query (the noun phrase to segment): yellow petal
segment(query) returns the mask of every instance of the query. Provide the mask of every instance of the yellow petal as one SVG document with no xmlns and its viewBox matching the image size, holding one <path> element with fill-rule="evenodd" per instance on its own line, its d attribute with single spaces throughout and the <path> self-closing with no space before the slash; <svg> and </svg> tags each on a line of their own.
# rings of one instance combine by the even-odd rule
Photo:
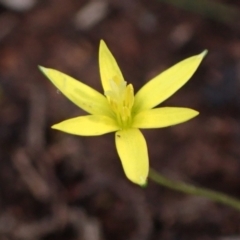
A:
<svg viewBox="0 0 240 240">
<path fill-rule="evenodd" d="M 150 109 L 154 107 L 165 100 L 173 94 L 180 88 L 189 80 L 196 70 L 201 62 L 203 58 L 207 53 L 206 49 L 201 54 L 193 56 L 182 61 L 176 64 L 151 80 L 144 85 L 135 96 L 135 103 L 132 111 L 136 113 L 142 110 Z"/>
<path fill-rule="evenodd" d="M 128 179 L 137 184 L 142 185 L 146 184 L 149 168 L 149 164 L 147 147 L 146 142 L 141 132 L 137 129 L 130 129 L 126 130 L 123 130 L 116 132 L 115 137 L 117 150 L 122 163 L 123 168 L 126 175 Z"/>
<path fill-rule="evenodd" d="M 110 81 L 111 80 L 112 82 L 115 78 L 116 81 L 123 81 L 123 79 L 124 79 L 120 69 L 114 57 L 111 53 L 107 46 L 103 40 L 102 39 L 100 43 L 99 54 L 99 63 L 101 79 L 104 92 L 111 90 Z"/>
<path fill-rule="evenodd" d="M 72 134 L 76 135 L 87 136 L 93 136 L 102 135 L 110 132 L 117 131 L 119 128 L 114 121 L 110 118 L 106 116 L 94 115 L 86 115 L 88 116 L 83 116 L 70 119 L 64 121 L 59 123 L 52 126 L 53 129 L 55 129 Z"/>
<path fill-rule="evenodd" d="M 133 122 L 132 127 L 139 128 L 160 128 L 178 124 L 187 121 L 196 116 L 200 113 L 192 109 L 187 108 L 169 107 L 162 107 L 164 108 L 159 108 L 147 110 L 143 111 L 136 115 Z"/>
<path fill-rule="evenodd" d="M 85 84 L 65 74 L 53 69 L 46 68 L 39 66 L 40 69 L 63 94 L 74 103 L 81 108 L 87 112 L 93 114 L 107 115 L 110 116 L 110 110 L 108 102 L 105 96 L 101 94 L 92 88 Z"/>
</svg>

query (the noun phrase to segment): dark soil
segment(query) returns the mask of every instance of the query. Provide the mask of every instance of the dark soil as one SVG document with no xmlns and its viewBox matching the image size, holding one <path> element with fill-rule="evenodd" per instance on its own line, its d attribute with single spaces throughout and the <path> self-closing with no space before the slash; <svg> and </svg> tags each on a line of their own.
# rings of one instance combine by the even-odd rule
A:
<svg viewBox="0 0 240 240">
<path fill-rule="evenodd" d="M 185 195 L 162 187 L 150 181 L 145 189 L 131 183 L 125 177 L 115 147 L 113 134 L 96 137 L 79 137 L 52 130 L 51 125 L 66 119 L 85 114 L 82 110 L 78 108 L 64 97 L 38 70 L 37 65 L 55 68 L 72 76 L 101 91 L 98 64 L 98 49 L 100 39 L 104 39 L 118 61 L 126 80 L 134 85 L 136 91 L 147 81 L 176 62 L 207 49 L 209 53 L 191 80 L 171 98 L 164 102 L 161 106 L 177 106 L 193 108 L 201 112 L 198 117 L 184 124 L 162 129 L 143 131 L 148 143 L 151 166 L 158 171 L 171 179 L 192 183 L 240 198 L 240 29 L 239 20 L 230 15 L 230 20 L 224 23 L 216 17 L 210 19 L 204 15 L 178 8 L 159 1 L 116 0 L 102 1 L 102 5 L 92 13 L 87 13 L 86 6 L 93 6 L 90 1 L 68 0 L 41 0 L 30 10 L 20 12 L 1 6 L 0 11 L 0 200 L 0 240 L 196 240 L 240 240 L 240 213 L 232 208 L 212 202 L 203 198 Z M 238 1 L 211 1 L 229 4 L 240 11 Z"/>
</svg>

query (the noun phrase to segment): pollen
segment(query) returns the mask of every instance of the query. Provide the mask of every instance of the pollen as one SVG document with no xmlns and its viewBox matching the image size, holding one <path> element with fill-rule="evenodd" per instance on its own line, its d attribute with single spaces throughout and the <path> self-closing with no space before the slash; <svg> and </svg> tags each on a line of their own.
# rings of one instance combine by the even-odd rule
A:
<svg viewBox="0 0 240 240">
<path fill-rule="evenodd" d="M 132 120 L 132 109 L 134 101 L 134 90 L 132 84 L 127 84 L 127 82 L 116 77 L 112 78 L 109 83 L 110 88 L 109 90 L 105 92 L 105 94 L 107 98 L 111 108 L 115 116 L 118 123 L 122 129 L 126 129 L 126 128 L 130 127 Z"/>
</svg>

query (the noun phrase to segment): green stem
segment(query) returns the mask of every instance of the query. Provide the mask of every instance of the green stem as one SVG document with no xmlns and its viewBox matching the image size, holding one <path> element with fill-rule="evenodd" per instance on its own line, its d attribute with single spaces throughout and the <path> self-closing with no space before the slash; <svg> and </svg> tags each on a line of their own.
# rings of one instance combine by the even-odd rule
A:
<svg viewBox="0 0 240 240">
<path fill-rule="evenodd" d="M 185 10 L 194 12 L 209 18 L 225 23 L 232 24 L 236 24 L 236 21 L 239 20 L 239 12 L 236 7 L 212 1 L 213 0 L 162 0 L 158 0 L 158 1 L 173 5 L 173 6 L 184 9 Z"/>
<path fill-rule="evenodd" d="M 202 196 L 212 200 L 226 205 L 234 208 L 240 211 L 240 200 L 237 199 L 216 191 L 206 189 L 201 187 L 197 187 L 193 185 L 184 183 L 182 182 L 173 181 L 163 176 L 152 169 L 150 169 L 149 176 L 150 179 L 156 183 L 174 190 L 193 195 Z"/>
</svg>

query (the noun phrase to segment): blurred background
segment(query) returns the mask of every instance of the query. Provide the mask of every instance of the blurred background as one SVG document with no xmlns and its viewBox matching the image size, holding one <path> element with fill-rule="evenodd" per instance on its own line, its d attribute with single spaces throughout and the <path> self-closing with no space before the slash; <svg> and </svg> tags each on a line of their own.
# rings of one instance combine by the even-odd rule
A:
<svg viewBox="0 0 240 240">
<path fill-rule="evenodd" d="M 125 177 L 115 147 L 113 134 L 87 138 L 70 135 L 50 129 L 52 124 L 85 113 L 69 101 L 39 72 L 37 65 L 54 68 L 70 75 L 101 91 L 98 63 L 98 51 L 100 39 L 104 39 L 119 63 L 126 80 L 134 85 L 136 91 L 150 79 L 165 69 L 185 58 L 199 53 L 205 49 L 210 51 L 190 81 L 172 97 L 161 105 L 189 107 L 200 111 L 200 115 L 189 122 L 168 128 L 143 131 L 148 143 L 151 166 L 165 176 L 171 179 L 190 183 L 227 193 L 240 199 L 240 23 L 240 2 L 232 0 L 141 0 L 90 0 L 0 0 L 0 240 L 192 240 L 240 240 L 240 214 L 235 210 L 199 197 L 185 195 L 159 186 L 149 180 L 147 188 L 141 188 L 131 183 Z"/>
</svg>

